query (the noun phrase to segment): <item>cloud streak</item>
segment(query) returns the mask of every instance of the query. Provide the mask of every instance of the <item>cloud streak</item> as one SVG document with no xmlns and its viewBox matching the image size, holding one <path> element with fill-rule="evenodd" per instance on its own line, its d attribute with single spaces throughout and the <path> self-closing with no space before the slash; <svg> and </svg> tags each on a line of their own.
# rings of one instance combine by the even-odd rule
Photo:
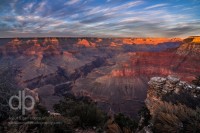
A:
<svg viewBox="0 0 200 133">
<path fill-rule="evenodd" d="M 169 5 L 167 4 L 158 4 L 144 8 L 146 9 L 150 9 L 163 7 Z"/>
<path fill-rule="evenodd" d="M 63 4 L 66 5 L 72 5 L 77 3 L 81 1 L 79 0 L 70 0 L 67 2 Z"/>
<path fill-rule="evenodd" d="M 107 37 L 145 37 L 149 36 L 154 37 L 185 37 L 191 35 L 199 34 L 200 30 L 200 15 L 198 11 L 200 4 L 198 1 L 188 2 L 188 0 L 179 1 L 171 3 L 151 2 L 144 0 L 134 0 L 136 1 L 128 0 L 103 0 L 100 2 L 93 0 L 81 1 L 83 0 L 70 0 L 66 2 L 65 0 L 56 0 L 58 1 L 48 0 L 41 1 L 33 0 L 22 1 L 14 0 L 2 0 L 0 3 L 1 14 L 0 12 L 0 30 L 1 32 L 0 37 L 8 37 L 27 36 L 31 37 L 36 36 L 84 36 Z"/>
</svg>

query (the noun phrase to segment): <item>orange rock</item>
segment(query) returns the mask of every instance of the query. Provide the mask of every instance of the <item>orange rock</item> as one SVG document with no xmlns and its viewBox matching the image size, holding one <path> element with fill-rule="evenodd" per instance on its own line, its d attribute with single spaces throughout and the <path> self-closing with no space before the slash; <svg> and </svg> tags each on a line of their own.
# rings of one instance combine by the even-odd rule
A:
<svg viewBox="0 0 200 133">
<path fill-rule="evenodd" d="M 101 42 L 103 40 L 100 38 L 98 38 L 96 42 Z"/>
<path fill-rule="evenodd" d="M 90 45 L 89 41 L 85 40 L 87 39 L 81 39 L 83 40 L 79 39 L 78 44 L 86 47 L 90 47 Z"/>
<path fill-rule="evenodd" d="M 171 42 L 175 42 L 182 41 L 182 39 L 176 38 L 171 38 L 173 39 L 167 38 L 125 38 L 124 40 L 123 38 L 123 43 L 126 44 L 146 44 L 157 45 L 162 43 Z"/>
<path fill-rule="evenodd" d="M 113 42 L 109 45 L 112 47 L 116 47 L 117 45 L 117 44 Z"/>
<path fill-rule="evenodd" d="M 196 43 L 200 43 L 200 37 L 194 37 L 192 42 Z"/>
<path fill-rule="evenodd" d="M 133 44 L 132 39 L 123 39 L 123 43 L 126 44 Z"/>
</svg>

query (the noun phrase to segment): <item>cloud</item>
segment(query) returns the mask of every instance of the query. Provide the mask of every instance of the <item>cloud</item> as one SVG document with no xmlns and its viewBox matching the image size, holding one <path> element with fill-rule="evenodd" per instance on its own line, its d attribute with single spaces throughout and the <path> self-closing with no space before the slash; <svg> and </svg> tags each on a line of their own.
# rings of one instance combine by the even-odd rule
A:
<svg viewBox="0 0 200 133">
<path fill-rule="evenodd" d="M 143 9 L 149 10 L 148 9 L 158 8 L 163 7 L 169 5 L 167 4 L 155 4 L 157 5 L 149 6 Z"/>
<path fill-rule="evenodd" d="M 29 11 L 27 10 L 31 10 L 34 5 L 33 1 L 32 3 L 27 3 L 24 7 L 23 6 L 24 10 Z"/>
<path fill-rule="evenodd" d="M 63 5 L 72 5 L 77 3 L 81 1 L 79 0 L 70 0 Z"/>
<path fill-rule="evenodd" d="M 1 11 L 0 16 L 0 29 L 1 33 L 0 37 L 6 36 L 10 36 L 10 37 L 19 35 L 22 36 L 85 36 L 122 36 L 120 37 L 129 36 L 131 37 L 136 36 L 155 36 L 153 37 L 162 36 L 170 37 L 179 36 L 185 36 L 189 34 L 197 34 L 200 30 L 199 26 L 200 19 L 199 15 L 196 11 L 200 6 L 197 4 L 189 5 L 182 2 L 181 5 L 177 4 L 172 4 L 169 2 L 154 2 L 153 6 L 151 2 L 143 0 L 137 0 L 133 1 L 129 0 L 106 0 L 102 1 L 88 0 L 83 2 L 82 0 L 70 0 L 66 2 L 66 0 L 57 0 L 31 1 L 27 0 L 27 1 L 8 0 L 0 0 L 0 7 Z M 177 9 L 176 7 L 182 7 Z M 191 10 L 185 10 L 189 8 Z"/>
<path fill-rule="evenodd" d="M 144 2 L 140 1 L 135 1 L 127 3 L 126 3 L 119 6 L 117 6 L 113 8 L 111 8 L 111 11 L 116 11 L 132 8 L 130 7 L 134 7 L 142 4 Z"/>
<path fill-rule="evenodd" d="M 47 5 L 47 1 L 42 1 L 44 2 L 39 3 L 38 7 L 35 9 L 35 13 L 37 13 L 41 12 L 45 10 L 45 6 Z"/>
</svg>

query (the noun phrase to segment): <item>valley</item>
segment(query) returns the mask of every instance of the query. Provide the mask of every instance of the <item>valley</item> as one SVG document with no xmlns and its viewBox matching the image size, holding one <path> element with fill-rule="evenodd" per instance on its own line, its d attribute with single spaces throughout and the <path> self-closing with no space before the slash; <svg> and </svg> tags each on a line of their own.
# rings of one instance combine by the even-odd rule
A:
<svg viewBox="0 0 200 133">
<path fill-rule="evenodd" d="M 169 39 L 165 38 L 57 38 L 16 38 L 0 39 L 0 65 L 5 67 L 8 66 L 17 71 L 15 78 L 20 88 L 28 88 L 29 91 L 33 92 L 32 95 L 38 95 L 39 100 L 48 110 L 53 111 L 53 105 L 57 103 L 64 95 L 73 94 L 78 97 L 83 96 L 87 96 L 94 100 L 100 108 L 108 112 L 110 110 L 116 113 L 121 112 L 132 117 L 136 116 L 138 111 L 144 104 L 147 92 L 148 84 L 147 84 L 151 77 L 156 76 L 176 75 L 190 83 L 200 72 L 200 60 L 199 56 L 200 45 L 198 41 L 198 37 L 190 37 L 184 40 L 176 38 Z"/>
</svg>

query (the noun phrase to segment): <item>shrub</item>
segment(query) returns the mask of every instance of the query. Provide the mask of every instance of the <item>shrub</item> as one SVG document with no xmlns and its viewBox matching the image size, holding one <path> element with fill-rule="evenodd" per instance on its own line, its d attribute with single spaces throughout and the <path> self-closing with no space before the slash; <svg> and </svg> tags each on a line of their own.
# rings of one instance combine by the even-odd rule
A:
<svg viewBox="0 0 200 133">
<path fill-rule="evenodd" d="M 85 128 L 85 127 L 102 126 L 105 121 L 106 117 L 105 113 L 99 109 L 97 108 L 96 104 L 91 101 L 92 100 L 86 97 L 77 98 L 73 96 L 66 96 L 64 100 L 59 102 L 59 104 L 54 105 L 54 109 L 57 113 L 58 112 L 64 116 L 69 118 L 73 121 L 74 125 L 80 127 L 78 126 Z"/>
<path fill-rule="evenodd" d="M 123 131 L 128 131 L 126 132 L 131 131 L 135 131 L 136 130 L 138 125 L 136 121 L 121 113 L 118 114 L 114 116 L 115 120 L 115 121 L 119 126 L 122 130 Z"/>
<path fill-rule="evenodd" d="M 154 104 L 154 116 L 152 119 L 152 121 L 154 125 L 154 131 L 159 133 L 160 132 L 168 132 L 172 133 L 181 132 L 186 132 L 191 133 L 191 132 L 195 133 L 200 132 L 200 109 L 198 108 L 194 109 L 196 110 L 187 107 L 187 106 L 181 104 L 175 105 L 174 105 L 170 103 L 162 102 L 164 103 L 158 103 Z"/>
</svg>

